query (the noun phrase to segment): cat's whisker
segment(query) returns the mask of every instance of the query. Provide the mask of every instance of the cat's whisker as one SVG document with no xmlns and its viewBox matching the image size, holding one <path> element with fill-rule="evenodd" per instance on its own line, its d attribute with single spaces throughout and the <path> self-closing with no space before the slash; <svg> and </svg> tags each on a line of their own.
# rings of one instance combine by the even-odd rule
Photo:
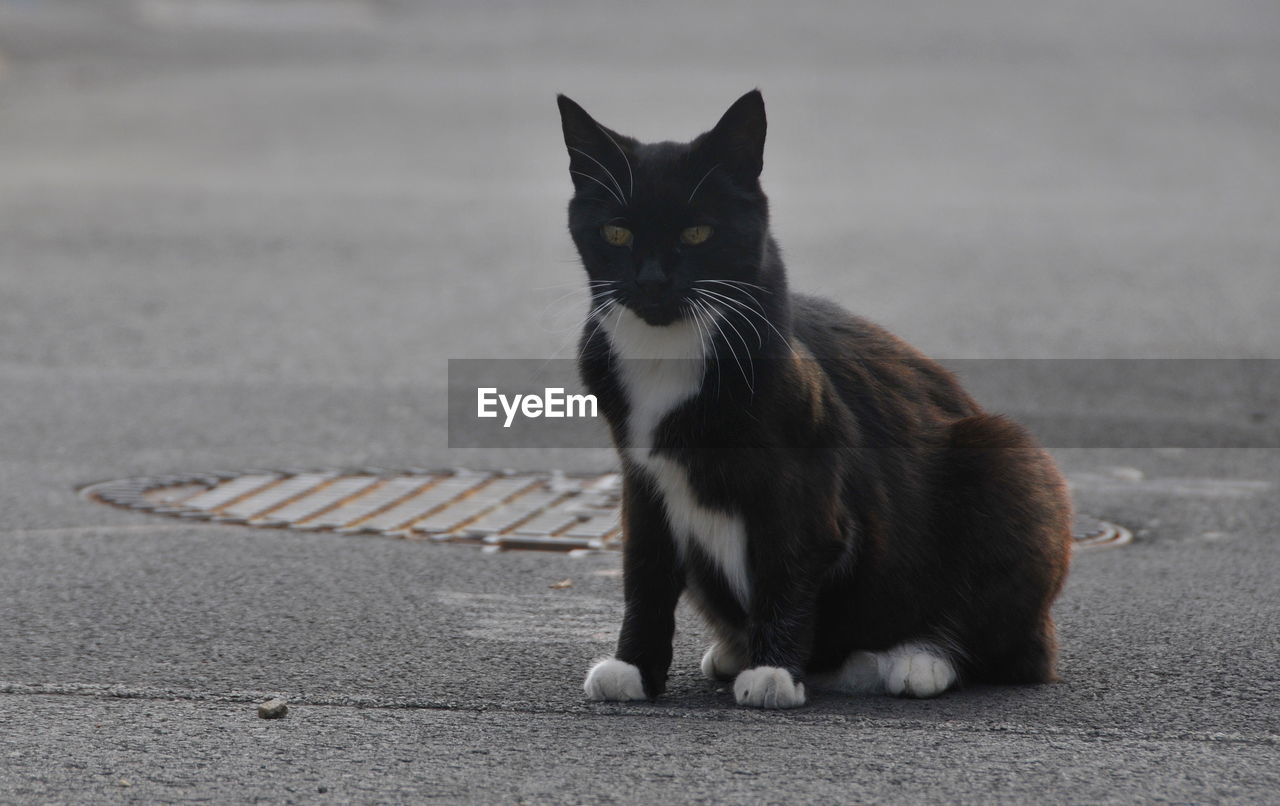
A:
<svg viewBox="0 0 1280 806">
<path fill-rule="evenodd" d="M 722 321 L 729 327 L 730 327 L 743 345 L 748 365 L 751 367 L 752 379 L 750 384 L 753 388 L 755 379 L 754 364 L 749 346 L 746 340 L 736 326 L 726 316 Z M 726 313 L 733 309 L 719 308 Z"/>
<path fill-rule="evenodd" d="M 591 321 L 593 317 L 598 317 L 595 326 L 581 342 L 578 354 L 578 360 L 581 361 L 592 339 L 599 330 L 607 317 L 612 311 L 613 307 L 621 307 L 616 298 L 611 296 L 606 301 L 591 311 L 584 320 L 583 324 L 584 330 L 587 323 Z"/>
<path fill-rule="evenodd" d="M 762 348 L 764 344 L 763 336 L 753 323 L 752 320 L 736 307 L 726 307 L 724 310 L 728 313 L 732 313 L 740 317 L 753 331 L 757 335 L 758 343 L 758 348 Z M 731 302 L 737 302 L 734 300 L 728 300 Z"/>
<path fill-rule="evenodd" d="M 580 171 L 570 170 L 570 173 L 581 176 L 595 182 L 607 191 L 621 206 L 625 206 L 625 201 L 612 189 L 595 177 L 589 174 Z"/>
<path fill-rule="evenodd" d="M 754 395 L 754 366 L 752 363 L 752 369 L 751 378 L 749 378 L 746 370 L 736 352 L 724 331 L 720 326 L 720 318 L 715 315 L 715 309 L 709 311 L 709 315 L 713 324 L 722 336 L 726 345 L 735 361 L 751 394 Z M 748 363 L 750 364 L 750 357 L 748 353 Z M 705 302 L 701 302 L 702 305 L 709 305 Z"/>
<path fill-rule="evenodd" d="M 598 281 L 609 285 L 595 285 L 577 288 L 566 293 L 546 304 L 539 315 L 539 325 L 545 332 L 562 333 L 575 328 L 580 330 L 589 321 L 591 314 L 580 320 L 576 314 L 572 316 L 574 324 L 566 328 L 556 327 L 557 323 L 564 321 L 570 306 L 566 305 L 558 311 L 552 309 L 566 300 L 572 300 L 571 307 L 577 307 L 580 303 L 579 297 L 584 294 L 590 295 L 590 301 L 593 306 L 598 305 L 602 299 L 608 297 L 613 291 L 605 292 L 605 289 L 610 289 L 615 281 Z"/>
<path fill-rule="evenodd" d="M 592 317 L 596 315 L 615 300 L 608 296 L 601 304 L 596 306 L 572 329 L 581 334 Z M 561 353 L 573 343 L 572 336 L 563 340 L 560 344 L 544 362 L 539 368 L 539 373 L 543 372 L 549 363 L 559 357 Z M 578 360 L 582 359 L 584 342 L 582 342 L 578 351 Z M 568 331 L 555 331 L 559 333 Z"/>
<path fill-rule="evenodd" d="M 593 294 L 595 289 L 587 287 L 573 289 L 552 300 L 545 305 L 542 312 L 544 316 L 551 307 L 567 299 L 585 294 Z"/>
<path fill-rule="evenodd" d="M 796 355 L 795 350 L 787 339 L 763 312 L 763 307 L 757 299 L 748 292 L 741 291 L 756 307 L 751 307 L 740 301 L 711 290 L 694 288 L 697 293 L 713 295 L 719 298 L 739 305 L 743 310 L 753 314 L 776 333 L 783 344 L 787 346 L 792 355 Z"/>
<path fill-rule="evenodd" d="M 687 314 L 687 318 L 693 322 L 698 334 L 699 347 L 704 359 L 709 346 L 709 334 L 705 332 L 701 321 L 697 315 L 697 312 L 689 300 L 685 300 L 680 304 L 680 309 Z"/>
<path fill-rule="evenodd" d="M 620 184 L 608 168 L 608 167 L 582 149 L 570 146 L 569 149 L 583 155 L 602 168 L 608 177 L 614 184 L 617 188 L 619 195 L 625 195 Z"/>
<path fill-rule="evenodd" d="M 720 365 L 720 359 L 713 334 L 711 334 L 709 325 L 706 327 L 707 341 L 713 354 L 717 377 L 716 382 L 717 399 L 722 388 L 722 379 Z M 690 304 L 700 308 L 701 306 L 697 300 L 689 300 Z M 700 324 L 703 322 L 702 314 L 698 313 L 696 317 Z"/>
<path fill-rule="evenodd" d="M 744 310 L 757 315 L 762 315 L 763 311 L 758 305 L 758 303 L 754 306 L 725 294 L 708 289 L 694 289 L 699 293 L 711 301 L 723 301 L 727 303 L 732 304 Z M 753 298 L 751 302 L 757 302 Z M 711 300 L 714 296 L 715 300 Z"/>
<path fill-rule="evenodd" d="M 597 124 L 597 128 L 607 137 L 623 157 L 628 170 L 630 190 L 630 196 L 634 197 L 634 175 L 628 158 L 625 151 L 619 145 L 604 127 Z"/>
<path fill-rule="evenodd" d="M 751 389 L 751 394 L 755 394 L 755 361 L 751 353 L 751 345 L 746 342 L 746 338 L 732 321 L 725 315 L 721 320 L 733 330 L 733 335 L 737 335 L 737 340 L 742 343 L 742 352 L 746 357 L 746 366 L 751 367 L 751 382 L 749 385 Z M 728 309 L 723 311 L 728 313 Z"/>
<path fill-rule="evenodd" d="M 692 199 L 700 187 L 716 168 L 721 164 L 717 163 L 710 168 L 694 187 L 686 203 L 691 203 Z"/>
<path fill-rule="evenodd" d="M 747 320 L 746 314 L 752 314 L 758 318 L 775 332 L 785 344 L 787 341 L 760 308 L 757 300 L 751 298 L 752 302 L 757 303 L 755 308 L 741 301 L 708 289 L 694 289 L 700 294 L 705 296 L 709 301 L 714 301 L 713 297 L 735 306 L 731 309 Z M 761 347 L 763 347 L 763 338 L 761 337 Z M 757 329 L 757 335 L 762 336 Z"/>
<path fill-rule="evenodd" d="M 584 317 L 577 321 L 576 328 L 579 333 L 598 315 L 608 307 L 613 301 L 612 297 L 607 297 L 597 303 L 593 298 L 593 306 Z"/>
<path fill-rule="evenodd" d="M 543 286 L 534 287 L 532 290 L 539 291 L 554 290 L 562 288 L 575 287 L 581 287 L 584 285 L 583 281 L 577 280 Z M 587 280 L 584 284 L 588 287 L 594 287 L 608 285 L 615 285 L 621 281 L 613 280 Z M 579 258 L 571 260 L 561 261 L 575 263 L 580 262 Z"/>
<path fill-rule="evenodd" d="M 735 280 L 722 280 L 704 279 L 696 281 L 702 283 L 713 283 L 731 286 L 747 287 L 760 290 L 772 295 L 773 291 L 761 285 Z"/>
</svg>

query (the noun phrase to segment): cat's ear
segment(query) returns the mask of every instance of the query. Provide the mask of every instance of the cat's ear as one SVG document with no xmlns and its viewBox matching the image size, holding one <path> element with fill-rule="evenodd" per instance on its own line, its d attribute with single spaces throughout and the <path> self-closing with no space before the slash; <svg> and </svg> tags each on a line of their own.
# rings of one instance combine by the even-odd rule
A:
<svg viewBox="0 0 1280 806">
<path fill-rule="evenodd" d="M 609 130 L 597 123 L 579 104 L 562 94 L 557 96 L 564 138 L 570 159 L 570 170 L 575 187 L 582 191 L 604 188 L 616 197 L 623 204 L 631 184 L 624 185 L 622 181 L 631 182 L 630 163 L 623 148 L 633 145 L 630 139 Z"/>
<path fill-rule="evenodd" d="M 763 168 L 763 153 L 767 124 L 763 99 L 760 91 L 756 89 L 743 95 L 727 110 L 713 129 L 695 140 L 695 147 L 707 160 L 722 165 L 732 174 L 747 180 L 756 180 Z"/>
</svg>

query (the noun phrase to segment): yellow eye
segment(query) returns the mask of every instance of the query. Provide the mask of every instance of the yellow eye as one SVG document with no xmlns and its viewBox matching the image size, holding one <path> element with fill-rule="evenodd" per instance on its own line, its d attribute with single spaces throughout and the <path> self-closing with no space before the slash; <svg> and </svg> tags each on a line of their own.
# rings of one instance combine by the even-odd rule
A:
<svg viewBox="0 0 1280 806">
<path fill-rule="evenodd" d="M 628 229 L 613 225 L 607 224 L 602 226 L 601 231 L 602 236 L 606 242 L 614 246 L 627 246 L 632 242 L 633 236 L 632 232 Z"/>
<path fill-rule="evenodd" d="M 683 243 L 689 245 L 698 245 L 708 240 L 712 233 L 712 228 L 707 225 L 700 225 L 684 229 L 681 233 L 680 238 Z"/>
</svg>

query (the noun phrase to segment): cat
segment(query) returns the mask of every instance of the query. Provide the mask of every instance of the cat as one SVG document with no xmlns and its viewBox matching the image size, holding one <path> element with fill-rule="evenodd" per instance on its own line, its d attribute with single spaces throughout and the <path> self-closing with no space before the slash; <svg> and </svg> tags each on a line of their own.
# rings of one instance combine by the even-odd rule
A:
<svg viewBox="0 0 1280 806">
<path fill-rule="evenodd" d="M 645 144 L 600 125 L 575 101 L 557 96 L 574 192 L 568 208 L 569 231 L 589 277 L 592 304 L 580 341 L 579 373 L 605 416 L 623 468 L 623 620 L 615 654 L 591 665 L 583 688 L 590 701 L 652 700 L 664 692 L 671 663 L 677 601 L 686 592 L 715 637 L 700 663 L 706 677 L 731 682 L 737 704 L 785 709 L 806 703 L 806 687 L 927 698 L 968 683 L 1040 683 L 1055 680 L 1056 636 L 1050 608 L 1066 577 L 1071 549 L 1071 504 L 1064 480 L 1050 457 L 1019 424 L 982 410 L 950 373 L 892 334 L 824 299 L 790 292 L 760 182 L 767 117 L 758 89 L 739 98 L 711 130 L 687 143 Z"/>
</svg>

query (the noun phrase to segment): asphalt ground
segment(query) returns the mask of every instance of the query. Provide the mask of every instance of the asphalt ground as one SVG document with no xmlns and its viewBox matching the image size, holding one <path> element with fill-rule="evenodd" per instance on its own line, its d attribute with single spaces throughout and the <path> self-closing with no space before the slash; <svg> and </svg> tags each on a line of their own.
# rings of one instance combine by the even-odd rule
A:
<svg viewBox="0 0 1280 806">
<path fill-rule="evenodd" d="M 563 90 L 607 124 L 647 139 L 692 137 L 748 87 L 762 87 L 771 118 L 764 179 L 795 287 L 825 293 L 943 358 L 1280 359 L 1280 137 L 1280 14 L 1268 3 L 896 4 L 557 6 L 320 2 L 0 2 L 0 802 L 895 802 L 1266 803 L 1280 791 L 1280 587 L 1276 581 L 1280 454 L 1269 445 L 1279 384 L 1264 370 L 1246 402 L 1211 383 L 1143 382 L 1096 402 L 1119 439 L 1129 421 L 1163 423 L 1168 445 L 1056 449 L 1082 510 L 1133 529 L 1132 546 L 1080 554 L 1058 608 L 1063 683 L 1028 689 L 973 689 L 925 702 L 819 696 L 798 713 L 747 712 L 696 673 L 704 634 L 689 613 L 681 619 L 670 694 L 655 704 L 593 705 L 581 699 L 581 675 L 615 637 L 621 604 L 617 557 L 483 552 L 428 543 L 184 523 L 95 505 L 75 494 L 82 484 L 123 476 L 256 467 L 508 467 L 601 470 L 614 465 L 609 450 L 449 450 L 445 411 L 447 359 L 570 356 L 579 273 L 562 220 L 568 185 L 553 96 Z M 1030 420 L 1058 425 L 1079 414 L 1034 394 L 1018 402 Z M 283 721 L 258 720 L 255 703 L 276 694 L 292 703 Z M 1126 364 L 1099 361 L 1099 375 L 1114 389 Z M 1177 437 L 1182 423 L 1212 438 L 1190 449 Z"/>
</svg>

